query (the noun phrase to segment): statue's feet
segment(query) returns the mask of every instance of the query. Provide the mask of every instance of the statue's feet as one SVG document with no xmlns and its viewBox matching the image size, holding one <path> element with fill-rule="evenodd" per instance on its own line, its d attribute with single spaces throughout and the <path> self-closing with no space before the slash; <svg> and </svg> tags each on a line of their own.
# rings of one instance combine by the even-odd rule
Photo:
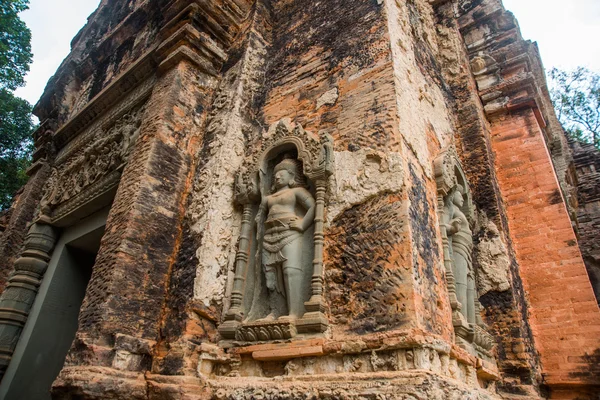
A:
<svg viewBox="0 0 600 400">
<path fill-rule="evenodd" d="M 297 317 L 293 315 L 284 315 L 286 316 L 281 316 L 278 318 L 278 322 L 285 322 L 283 323 L 291 322 L 295 322 L 297 319 Z"/>
<path fill-rule="evenodd" d="M 256 320 L 256 322 L 261 323 L 272 322 L 276 320 L 276 317 L 274 313 L 271 313 L 265 317 L 258 320 Z"/>
</svg>

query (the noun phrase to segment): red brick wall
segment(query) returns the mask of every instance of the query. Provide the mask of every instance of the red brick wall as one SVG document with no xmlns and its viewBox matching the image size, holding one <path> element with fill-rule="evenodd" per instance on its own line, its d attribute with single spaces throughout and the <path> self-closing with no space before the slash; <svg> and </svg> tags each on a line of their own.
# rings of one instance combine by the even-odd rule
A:
<svg viewBox="0 0 600 400">
<path fill-rule="evenodd" d="M 558 384 L 599 383 L 600 314 L 561 193 L 545 141 L 543 132 L 532 110 L 526 109 L 492 119 L 492 147 L 495 154 L 495 164 L 501 192 L 508 216 L 510 232 L 530 306 L 531 324 L 538 349 L 540 353 L 545 381 L 551 387 Z"/>
</svg>

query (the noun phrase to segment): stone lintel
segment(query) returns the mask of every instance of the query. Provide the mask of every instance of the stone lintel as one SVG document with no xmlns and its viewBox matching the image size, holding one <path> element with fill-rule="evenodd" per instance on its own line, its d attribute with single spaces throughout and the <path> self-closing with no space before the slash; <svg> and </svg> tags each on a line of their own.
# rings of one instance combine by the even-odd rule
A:
<svg viewBox="0 0 600 400">
<path fill-rule="evenodd" d="M 320 347 L 322 348 L 325 341 L 324 339 L 313 339 L 311 340 L 304 340 L 292 341 L 284 343 L 274 343 L 260 344 L 234 348 L 230 350 L 230 354 L 237 354 L 241 355 L 246 354 L 251 354 L 257 352 L 262 352 L 280 350 L 284 350 L 294 348 L 303 348 Z"/>
<path fill-rule="evenodd" d="M 304 357 L 324 356 L 323 347 L 321 346 L 311 346 L 309 347 L 294 347 L 279 349 L 259 351 L 252 352 L 253 359 L 260 361 L 270 361 L 285 360 Z"/>
</svg>

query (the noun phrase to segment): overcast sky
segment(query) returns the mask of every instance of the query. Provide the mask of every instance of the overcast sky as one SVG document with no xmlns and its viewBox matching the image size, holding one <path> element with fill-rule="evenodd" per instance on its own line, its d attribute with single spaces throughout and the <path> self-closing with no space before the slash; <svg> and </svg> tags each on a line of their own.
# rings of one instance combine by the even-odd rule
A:
<svg viewBox="0 0 600 400">
<path fill-rule="evenodd" d="M 600 0 L 504 0 L 505 6 L 515 14 L 519 21 L 524 37 L 538 42 L 544 63 L 547 70 L 553 67 L 569 69 L 582 65 L 600 72 Z M 69 52 L 71 40 L 84 25 L 89 15 L 97 8 L 101 0 L 30 0 L 30 8 L 21 15 L 32 31 L 32 49 L 35 57 L 27 81 L 27 87 L 18 89 L 17 94 L 34 104 L 40 97 L 48 80 Z"/>
</svg>

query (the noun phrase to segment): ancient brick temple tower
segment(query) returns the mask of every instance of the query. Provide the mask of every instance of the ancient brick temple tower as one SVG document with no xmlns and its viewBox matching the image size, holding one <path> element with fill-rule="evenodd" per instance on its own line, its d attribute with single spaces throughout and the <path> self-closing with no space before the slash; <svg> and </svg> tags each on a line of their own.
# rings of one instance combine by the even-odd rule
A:
<svg viewBox="0 0 600 400">
<path fill-rule="evenodd" d="M 595 399 L 600 391 L 600 313 L 573 227 L 578 225 L 572 156 L 550 102 L 537 46 L 522 39 L 516 21 L 498 0 L 104 0 L 72 43 L 72 51 L 48 85 L 34 111 L 43 123 L 35 135 L 36 150 L 30 180 L 9 212 L 0 243 L 0 399 L 500 399 Z"/>
</svg>

